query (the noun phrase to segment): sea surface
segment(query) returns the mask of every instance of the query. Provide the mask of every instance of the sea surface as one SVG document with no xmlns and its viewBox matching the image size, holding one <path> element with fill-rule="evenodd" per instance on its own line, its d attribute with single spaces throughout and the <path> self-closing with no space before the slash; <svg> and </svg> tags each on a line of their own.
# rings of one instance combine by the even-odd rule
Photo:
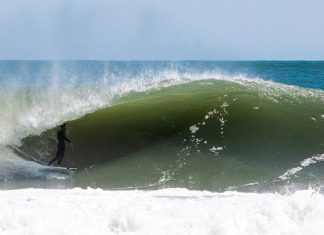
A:
<svg viewBox="0 0 324 235">
<path fill-rule="evenodd" d="M 323 190 L 324 178 L 324 62 L 318 61 L 0 61 L 0 208 L 0 234 L 42 234 L 45 228 L 48 234 L 253 234 L 321 234 L 324 229 L 324 194 Z M 46 166 L 50 159 L 54 157 L 57 145 L 56 133 L 63 122 L 69 122 L 68 136 L 72 141 L 72 145 L 67 144 L 65 156 L 61 167 Z M 63 167 L 76 167 L 78 171 L 70 171 Z"/>
</svg>

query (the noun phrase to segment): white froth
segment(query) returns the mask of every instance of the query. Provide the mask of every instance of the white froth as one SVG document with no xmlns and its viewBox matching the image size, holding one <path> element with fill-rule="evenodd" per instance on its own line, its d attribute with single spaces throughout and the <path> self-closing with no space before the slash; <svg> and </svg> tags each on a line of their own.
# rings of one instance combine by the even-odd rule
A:
<svg viewBox="0 0 324 235">
<path fill-rule="evenodd" d="M 284 175 L 282 175 L 278 177 L 282 180 L 286 180 L 289 179 L 292 175 L 296 175 L 295 174 L 303 169 L 302 167 L 297 167 L 290 169 L 283 174 Z"/>
<path fill-rule="evenodd" d="M 189 129 L 193 135 L 195 133 L 200 129 L 195 125 L 191 126 Z"/>
<path fill-rule="evenodd" d="M 219 120 L 222 125 L 224 125 L 226 121 L 222 116 Z"/>
<path fill-rule="evenodd" d="M 219 107 L 224 108 L 229 106 L 230 105 L 226 102 L 225 102 Z"/>
<path fill-rule="evenodd" d="M 0 191 L 0 234 L 24 234 L 28 235 L 41 234 L 75 234 L 80 235 L 87 234 L 176 234 L 211 234 L 226 235 L 301 234 L 316 235 L 321 234 L 324 229 L 324 196 L 311 190 L 305 191 L 299 191 L 291 195 L 269 194 L 241 193 L 234 192 L 214 193 L 203 191 L 191 191 L 184 189 L 170 189 L 154 191 L 107 191 L 90 189 L 86 190 L 77 189 L 67 190 L 46 190 L 27 189 L 23 190 Z"/>
<path fill-rule="evenodd" d="M 216 154 L 216 155 L 219 154 L 219 151 L 223 150 L 223 147 L 217 147 L 213 146 L 213 147 L 209 149 L 209 151 Z"/>
<path fill-rule="evenodd" d="M 312 164 L 314 164 L 318 162 L 324 161 L 324 154 L 319 154 L 321 155 L 315 155 L 311 157 L 305 159 L 300 162 L 300 166 L 287 170 L 284 174 L 278 177 L 279 179 L 284 180 L 291 179 L 289 178 L 305 168 L 306 167 Z"/>
</svg>

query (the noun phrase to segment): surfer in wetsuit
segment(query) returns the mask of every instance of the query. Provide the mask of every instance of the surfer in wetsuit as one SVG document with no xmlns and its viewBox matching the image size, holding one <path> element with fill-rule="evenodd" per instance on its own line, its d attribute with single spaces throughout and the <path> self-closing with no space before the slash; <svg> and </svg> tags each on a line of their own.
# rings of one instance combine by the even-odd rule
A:
<svg viewBox="0 0 324 235">
<path fill-rule="evenodd" d="M 70 143 L 72 142 L 66 137 L 66 131 L 68 127 L 67 123 L 65 123 L 61 125 L 61 129 L 57 132 L 57 137 L 58 143 L 56 156 L 48 163 L 49 166 L 54 162 L 58 160 L 58 164 L 59 166 L 64 156 L 65 148 L 65 141 L 66 141 Z"/>
</svg>

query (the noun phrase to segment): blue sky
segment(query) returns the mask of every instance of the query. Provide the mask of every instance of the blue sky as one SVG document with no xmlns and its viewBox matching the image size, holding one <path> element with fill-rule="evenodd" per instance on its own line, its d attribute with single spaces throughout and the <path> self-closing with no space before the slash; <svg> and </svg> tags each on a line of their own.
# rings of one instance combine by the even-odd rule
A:
<svg viewBox="0 0 324 235">
<path fill-rule="evenodd" d="M 139 59 L 144 60 L 173 60 L 190 59 L 223 60 L 320 60 L 324 60 L 324 0 L 318 0 L 141 0 L 0 0 L 0 59 L 82 59 L 127 60 Z"/>
</svg>

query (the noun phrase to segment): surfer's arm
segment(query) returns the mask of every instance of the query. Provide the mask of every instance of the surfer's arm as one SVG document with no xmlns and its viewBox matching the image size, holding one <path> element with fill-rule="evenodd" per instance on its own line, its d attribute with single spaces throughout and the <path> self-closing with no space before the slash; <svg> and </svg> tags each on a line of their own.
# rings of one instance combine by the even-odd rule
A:
<svg viewBox="0 0 324 235">
<path fill-rule="evenodd" d="M 71 143 L 71 140 L 67 138 L 65 134 L 64 135 L 64 140 L 65 140 L 70 143 Z"/>
</svg>

